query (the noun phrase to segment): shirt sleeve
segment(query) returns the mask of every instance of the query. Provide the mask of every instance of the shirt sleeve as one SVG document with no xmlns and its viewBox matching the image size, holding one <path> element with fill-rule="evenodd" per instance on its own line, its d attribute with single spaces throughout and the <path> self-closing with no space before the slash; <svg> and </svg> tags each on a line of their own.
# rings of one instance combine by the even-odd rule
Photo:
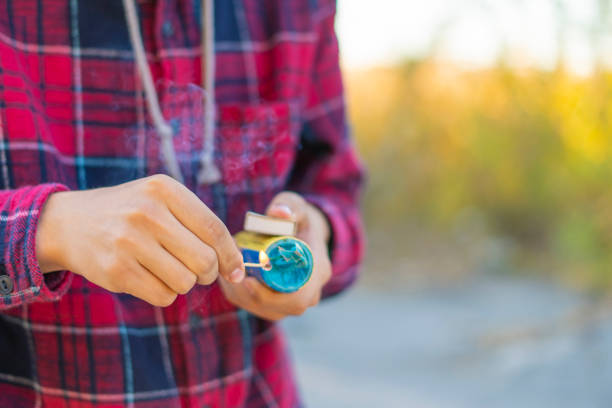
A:
<svg viewBox="0 0 612 408">
<path fill-rule="evenodd" d="M 0 191 L 0 242 L 2 246 L 0 253 L 1 258 L 0 265 L 0 310 L 9 308 L 33 302 L 58 300 L 67 290 L 71 280 L 71 274 L 66 271 L 61 271 L 43 275 L 38 264 L 35 249 L 36 230 L 40 214 L 47 199 L 52 193 L 67 190 L 65 186 L 58 184 L 43 184 L 35 186 Z"/>
<path fill-rule="evenodd" d="M 318 40 L 305 112 L 305 118 L 301 133 L 301 146 L 298 152 L 297 161 L 291 177 L 290 188 L 304 196 L 306 200 L 319 208 L 327 216 L 331 229 L 330 255 L 333 269 L 332 277 L 323 290 L 323 297 L 334 295 L 349 286 L 356 278 L 364 247 L 364 235 L 359 204 L 360 193 L 363 182 L 364 171 L 358 158 L 348 129 L 343 86 L 339 63 L 339 51 L 334 25 L 336 7 L 334 1 L 319 1 L 325 4 L 316 11 L 323 16 L 318 25 Z"/>
</svg>

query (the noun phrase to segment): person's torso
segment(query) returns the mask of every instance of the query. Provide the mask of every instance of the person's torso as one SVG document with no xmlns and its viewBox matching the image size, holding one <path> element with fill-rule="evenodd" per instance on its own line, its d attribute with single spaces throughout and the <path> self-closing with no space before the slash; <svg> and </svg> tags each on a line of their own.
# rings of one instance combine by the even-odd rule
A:
<svg viewBox="0 0 612 408">
<path fill-rule="evenodd" d="M 283 388 L 294 390 L 278 329 L 230 306 L 216 285 L 196 289 L 168 309 L 157 309 L 131 297 L 109 293 L 76 276 L 70 290 L 59 302 L 18 307 L 0 316 L 0 389 L 16 398 L 56 406 L 115 406 L 134 402 L 136 407 L 219 406 L 264 405 Z M 113 185 L 165 171 L 159 149 L 159 139 L 149 119 L 143 88 L 135 67 L 121 0 L 0 0 L 0 186 L 4 189 L 48 182 L 59 182 L 74 190 Z M 299 146 L 301 115 L 316 49 L 316 2 L 309 0 L 219 0 L 215 2 L 217 130 L 215 136 L 215 160 L 222 172 L 222 183 L 198 187 L 196 180 L 202 146 L 203 107 L 201 81 L 199 0 L 138 1 L 143 38 L 165 118 L 175 130 L 174 141 L 185 182 L 236 233 L 247 210 L 262 211 L 271 198 L 286 186 Z M 295 391 L 287 393 L 283 406 L 295 404 Z"/>
</svg>

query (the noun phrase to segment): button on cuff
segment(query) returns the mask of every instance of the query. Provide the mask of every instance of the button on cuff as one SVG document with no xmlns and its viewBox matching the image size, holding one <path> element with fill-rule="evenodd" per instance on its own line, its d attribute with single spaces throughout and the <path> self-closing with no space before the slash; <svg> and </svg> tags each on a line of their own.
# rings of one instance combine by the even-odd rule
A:
<svg viewBox="0 0 612 408">
<path fill-rule="evenodd" d="M 2 275 L 1 277 L 0 275 L 0 294 L 3 295 L 9 295 L 13 290 L 14 286 L 13 281 L 10 276 L 6 275 Z"/>
</svg>

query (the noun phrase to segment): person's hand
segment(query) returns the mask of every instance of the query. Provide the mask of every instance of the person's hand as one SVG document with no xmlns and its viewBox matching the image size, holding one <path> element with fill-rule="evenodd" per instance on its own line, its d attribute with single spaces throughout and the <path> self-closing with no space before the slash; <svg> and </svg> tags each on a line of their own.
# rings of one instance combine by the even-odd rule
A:
<svg viewBox="0 0 612 408">
<path fill-rule="evenodd" d="M 290 315 L 301 315 L 309 308 L 318 304 L 323 287 L 331 277 L 331 264 L 328 253 L 329 226 L 326 218 L 317 208 L 307 202 L 297 194 L 289 192 L 284 192 L 277 195 L 268 207 L 267 215 L 296 220 L 298 229 L 296 236 L 306 242 L 312 250 L 314 266 L 310 280 L 297 292 L 285 294 L 274 291 L 268 288 L 253 277 L 247 277 L 240 283 L 232 283 L 220 279 L 219 282 L 227 299 L 236 306 L 262 318 L 275 321 Z"/>
<path fill-rule="evenodd" d="M 169 306 L 179 294 L 186 294 L 196 283 L 207 285 L 215 281 L 219 274 L 230 281 L 239 282 L 244 278 L 244 266 L 241 254 L 226 227 L 200 199 L 185 187 L 168 176 L 156 175 L 117 186 L 92 190 L 56 193 L 50 196 L 43 209 L 36 232 L 36 256 L 43 273 L 61 270 L 69 270 L 110 291 L 130 294 L 156 306 Z"/>
</svg>

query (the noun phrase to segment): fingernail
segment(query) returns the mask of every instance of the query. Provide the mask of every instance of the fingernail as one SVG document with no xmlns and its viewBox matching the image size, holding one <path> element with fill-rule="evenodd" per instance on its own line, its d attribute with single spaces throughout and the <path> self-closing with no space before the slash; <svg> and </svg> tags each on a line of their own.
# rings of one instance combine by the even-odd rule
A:
<svg viewBox="0 0 612 408">
<path fill-rule="evenodd" d="M 293 212 L 290 207 L 284 204 L 277 204 L 272 207 L 271 212 L 280 213 L 282 213 L 290 217 L 293 216 Z"/>
<path fill-rule="evenodd" d="M 236 269 L 230 274 L 229 279 L 231 282 L 236 283 L 240 283 L 244 278 L 245 274 L 243 270 L 241 269 Z"/>
</svg>

